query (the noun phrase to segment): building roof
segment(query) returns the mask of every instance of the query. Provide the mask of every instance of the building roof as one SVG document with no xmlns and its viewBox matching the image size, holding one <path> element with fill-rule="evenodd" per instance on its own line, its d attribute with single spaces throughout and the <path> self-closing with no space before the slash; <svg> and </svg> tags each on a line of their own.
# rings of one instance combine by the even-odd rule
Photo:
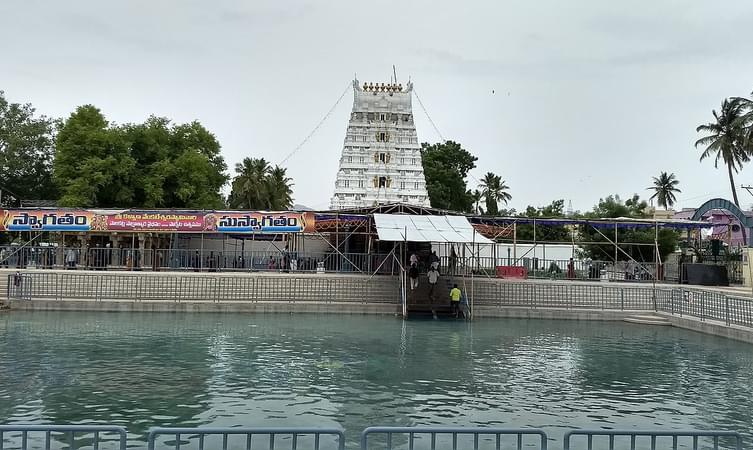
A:
<svg viewBox="0 0 753 450">
<path fill-rule="evenodd" d="M 377 214 L 373 215 L 375 225 L 379 240 L 397 242 L 405 241 L 412 242 L 489 244 L 493 242 L 478 233 L 465 216 L 386 214 Z"/>
</svg>

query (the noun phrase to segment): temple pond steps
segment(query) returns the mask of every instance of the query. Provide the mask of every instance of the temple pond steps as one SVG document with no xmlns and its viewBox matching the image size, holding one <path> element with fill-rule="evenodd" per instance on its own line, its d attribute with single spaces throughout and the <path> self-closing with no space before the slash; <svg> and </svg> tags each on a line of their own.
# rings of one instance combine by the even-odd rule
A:
<svg viewBox="0 0 753 450">
<path fill-rule="evenodd" d="M 622 320 L 626 322 L 644 325 L 671 326 L 672 322 L 665 317 L 661 315 L 653 314 L 641 314 L 639 315 L 632 315 L 627 317 Z"/>
<path fill-rule="evenodd" d="M 367 275 L 276 273 L 109 272 L 48 270 L 28 270 L 21 272 L 21 286 L 14 284 L 16 269 L 0 269 L 0 299 L 10 300 L 12 307 L 17 309 L 129 311 L 298 312 L 366 314 L 395 314 L 401 311 L 400 279 L 396 276 Z M 476 317 L 503 317 L 593 320 L 622 320 L 630 316 L 652 315 L 632 320 L 658 322 L 655 316 L 665 316 L 674 325 L 753 343 L 753 301 L 750 297 L 734 296 L 718 290 L 663 285 L 653 289 L 648 285 L 627 283 L 531 281 L 518 281 L 483 278 L 465 279 L 445 276 L 440 278 L 433 306 L 428 300 L 426 277 L 422 277 L 418 290 L 409 295 L 409 307 L 422 309 L 427 313 L 449 312 L 449 289 L 455 282 L 462 289 Z"/>
</svg>

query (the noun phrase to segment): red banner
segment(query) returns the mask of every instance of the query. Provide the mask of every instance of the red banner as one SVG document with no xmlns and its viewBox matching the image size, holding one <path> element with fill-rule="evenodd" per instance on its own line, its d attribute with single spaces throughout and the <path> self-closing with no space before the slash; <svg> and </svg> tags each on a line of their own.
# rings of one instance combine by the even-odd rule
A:
<svg viewBox="0 0 753 450">
<path fill-rule="evenodd" d="M 210 231 L 214 229 L 214 215 L 208 215 L 187 213 L 189 214 L 179 213 L 174 214 L 168 213 L 133 213 L 130 212 L 106 216 L 106 230 L 113 231 L 119 231 L 192 232 Z"/>
</svg>

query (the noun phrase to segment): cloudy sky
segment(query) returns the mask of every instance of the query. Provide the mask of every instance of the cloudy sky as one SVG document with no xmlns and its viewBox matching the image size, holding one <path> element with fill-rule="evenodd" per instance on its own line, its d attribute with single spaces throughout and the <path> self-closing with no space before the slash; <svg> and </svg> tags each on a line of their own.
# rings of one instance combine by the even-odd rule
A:
<svg viewBox="0 0 753 450">
<path fill-rule="evenodd" d="M 695 127 L 708 120 L 723 98 L 753 92 L 753 4 L 748 0 L 707 1 L 661 0 L 622 2 L 597 0 L 479 1 L 305 1 L 297 0 L 211 1 L 185 0 L 72 1 L 4 0 L 0 4 L 0 87 L 11 101 L 30 102 L 43 114 L 64 117 L 80 104 L 90 103 L 100 107 L 109 119 L 118 123 L 141 121 L 152 113 L 181 123 L 197 119 L 217 135 L 230 168 L 245 156 L 263 157 L 277 164 L 303 141 L 348 86 L 355 73 L 361 81 L 388 82 L 394 64 L 401 82 L 409 78 L 444 138 L 458 141 L 479 158 L 476 179 L 488 170 L 501 174 L 511 188 L 513 208 L 545 204 L 558 197 L 572 202 L 575 209 L 587 210 L 608 193 L 646 195 L 651 178 L 663 170 L 675 173 L 681 181 L 680 207 L 692 207 L 712 196 L 730 197 L 726 170 L 714 170 L 712 161 L 698 162 Z M 295 201 L 316 208 L 328 207 L 353 97 L 349 92 L 317 132 L 285 165 L 295 181 Z M 436 142 L 440 139 L 414 99 L 414 108 L 420 141 Z M 736 184 L 753 183 L 752 166 L 738 176 Z M 739 194 L 743 205 L 753 205 L 753 197 L 743 191 Z"/>
</svg>

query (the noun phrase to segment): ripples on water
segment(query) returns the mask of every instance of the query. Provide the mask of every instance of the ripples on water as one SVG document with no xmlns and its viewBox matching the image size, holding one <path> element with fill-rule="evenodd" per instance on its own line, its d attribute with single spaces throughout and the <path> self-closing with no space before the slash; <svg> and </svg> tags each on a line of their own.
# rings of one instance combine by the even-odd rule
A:
<svg viewBox="0 0 753 450">
<path fill-rule="evenodd" d="M 504 320 L 480 320 L 474 323 L 425 321 L 403 322 L 394 318 L 360 316 L 64 313 L 12 313 L 0 316 L 0 416 L 5 423 L 112 423 L 125 425 L 137 439 L 151 426 L 343 426 L 351 443 L 357 443 L 359 430 L 371 425 L 459 425 L 543 428 L 556 438 L 572 427 L 731 429 L 747 433 L 753 418 L 753 346 L 671 328 L 654 328 L 622 323 Z"/>
</svg>

